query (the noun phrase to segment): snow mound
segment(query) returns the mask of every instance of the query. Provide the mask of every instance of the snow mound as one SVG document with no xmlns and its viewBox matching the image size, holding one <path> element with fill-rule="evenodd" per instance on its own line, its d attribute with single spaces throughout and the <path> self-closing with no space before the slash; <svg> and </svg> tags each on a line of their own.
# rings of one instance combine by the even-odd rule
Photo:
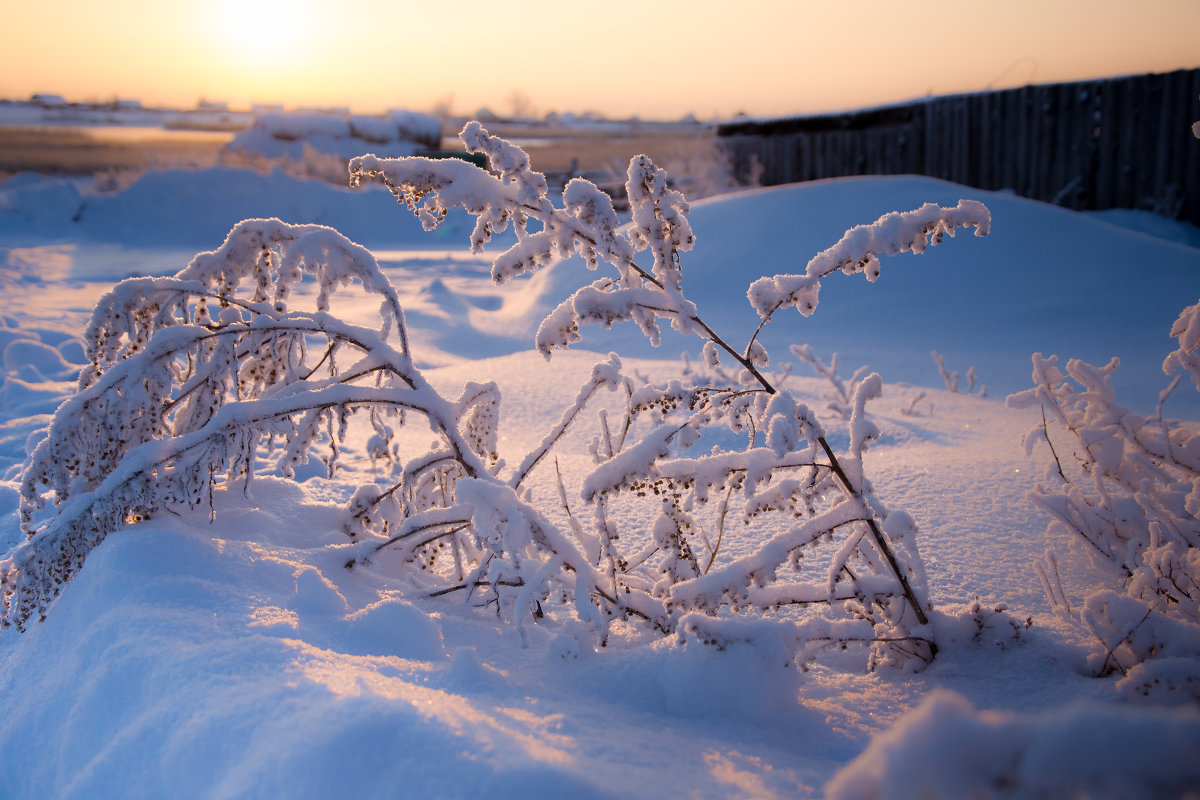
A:
<svg viewBox="0 0 1200 800">
<path fill-rule="evenodd" d="M 1194 708 L 1173 709 L 1102 705 L 1079 706 L 1049 713 L 1023 714 L 976 710 L 964 697 L 948 690 L 936 690 L 889 731 L 875 738 L 865 751 L 836 775 L 826 788 L 827 800 L 924 800 L 1014 797 L 1037 798 L 1084 797 L 1093 798 L 1180 798 L 1192 796 L 1200 782 L 1200 764 L 1194 749 L 1200 738 L 1200 713 Z"/>
<path fill-rule="evenodd" d="M 54 229 L 76 220 L 84 202 L 76 186 L 68 180 L 60 178 L 50 178 L 32 173 L 19 173 L 0 185 L 0 215 L 11 215 L 21 226 L 36 232 L 52 233 Z"/>
</svg>

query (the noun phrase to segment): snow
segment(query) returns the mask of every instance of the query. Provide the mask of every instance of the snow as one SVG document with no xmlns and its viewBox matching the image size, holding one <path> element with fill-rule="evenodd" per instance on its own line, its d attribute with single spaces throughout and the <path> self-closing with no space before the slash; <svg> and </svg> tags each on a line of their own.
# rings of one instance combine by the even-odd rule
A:
<svg viewBox="0 0 1200 800">
<path fill-rule="evenodd" d="M 397 111 L 386 117 L 312 112 L 270 112 L 257 114 L 249 128 L 237 134 L 226 147 L 231 152 L 242 151 L 272 159 L 287 157 L 303 160 L 306 149 L 344 159 L 369 151 L 388 156 L 406 156 L 428 147 L 436 148 L 441 139 L 441 126 L 437 119 L 415 112 Z"/>
<path fill-rule="evenodd" d="M 980 785 L 995 787 L 997 796 L 1046 797 L 1078 796 L 1144 798 L 1189 796 L 1200 784 L 1200 763 L 1195 758 L 1195 744 L 1200 738 L 1200 712 L 1190 708 L 1180 715 L 1159 709 L 1083 706 L 1070 706 L 1060 711 L 1018 715 L 1004 712 L 978 712 L 963 696 L 936 689 L 900 724 L 879 738 L 828 786 L 828 800 L 885 798 L 935 800 L 976 796 Z M 1160 767 L 1163 760 L 1186 766 L 1174 773 L 1164 773 Z"/>
<path fill-rule="evenodd" d="M 1088 677 L 1077 635 L 1052 616 L 1032 564 L 1050 543 L 1044 518 L 1025 498 L 1042 469 L 1021 446 L 1037 410 L 1006 408 L 1001 398 L 1029 386 L 1033 351 L 1120 365 L 1113 375 L 1118 401 L 1149 414 L 1159 399 L 1172 325 L 1200 296 L 1200 249 L 1055 207 L 921 178 L 853 178 L 756 191 L 693 203 L 687 219 L 696 247 L 683 255 L 681 279 L 709 323 L 732 341 L 745 341 L 759 321 L 745 288 L 759 277 L 802 272 L 811 257 L 888 212 L 977 199 L 991 211 L 991 233 L 943 242 L 922 255 L 885 255 L 877 282 L 831 274 L 811 319 L 783 308 L 762 336 L 779 369 L 791 343 L 807 343 L 816 356 L 874 370 L 863 393 L 883 393 L 863 409 L 854 402 L 854 442 L 823 400 L 830 383 L 798 366 L 785 383 L 818 415 L 839 451 L 878 431 L 861 464 L 888 508 L 889 533 L 920 549 L 942 651 L 924 672 L 863 671 L 861 655 L 822 658 L 806 673 L 784 665 L 777 632 L 766 627 L 721 651 L 701 644 L 706 632 L 593 650 L 576 637 L 530 622 L 519 633 L 452 595 L 435 599 L 404 593 L 388 576 L 386 550 L 367 568 L 345 568 L 359 553 L 341 531 L 341 507 L 375 467 L 364 455 L 341 481 L 322 481 L 323 467 L 297 467 L 296 481 L 269 478 L 216 494 L 214 514 L 162 515 L 115 532 L 96 548 L 41 624 L 0 636 L 0 797 L 236 797 L 435 796 L 961 797 L 979 789 L 979 775 L 995 776 L 994 796 L 1062 796 L 1082 788 L 1096 796 L 1177 797 L 1200 784 L 1194 758 L 1200 719 L 1194 708 L 1136 707 L 1120 702 L 1115 680 Z M 95 300 L 123 276 L 174 274 L 199 251 L 214 250 L 243 217 L 332 226 L 375 253 L 404 310 L 416 361 L 447 398 L 494 380 L 503 399 L 497 448 L 515 464 L 537 449 L 589 380 L 603 386 L 608 350 L 620 351 L 622 365 L 665 382 L 684 369 L 675 355 L 700 348 L 666 329 L 658 351 L 630 324 L 585 329 L 581 342 L 546 361 L 533 347 L 538 326 L 563 298 L 597 278 L 578 256 L 496 285 L 489 258 L 469 252 L 473 221 L 455 211 L 431 234 L 382 188 L 340 189 L 283 175 L 224 169 L 150 173 L 121 193 L 101 195 L 69 181 L 20 175 L 0 187 L 0 552 L 19 542 L 17 476 L 85 357 L 80 339 Z M 478 481 L 459 498 L 484 525 L 504 526 L 507 497 Z M 931 352 L 936 348 L 952 371 L 973 366 L 995 400 L 945 391 Z M 338 296 L 338 308 L 360 324 L 377 328 L 379 300 Z M 1166 403 L 1167 414 L 1197 419 L 1200 405 L 1185 384 Z M 1088 563 L 1078 558 L 1063 565 L 1067 591 L 1089 587 Z M 650 534 L 659 515 L 623 518 L 622 529 Z M 520 489 L 557 497 L 544 478 Z M 292 290 L 315 301 L 320 287 L 304 281 Z"/>
</svg>

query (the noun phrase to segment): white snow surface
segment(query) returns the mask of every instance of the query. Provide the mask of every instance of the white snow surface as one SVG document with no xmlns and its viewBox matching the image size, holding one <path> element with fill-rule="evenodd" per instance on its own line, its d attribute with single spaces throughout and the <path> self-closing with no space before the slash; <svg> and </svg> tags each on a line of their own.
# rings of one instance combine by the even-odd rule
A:
<svg viewBox="0 0 1200 800">
<path fill-rule="evenodd" d="M 1150 412 L 1167 380 L 1160 370 L 1172 321 L 1200 296 L 1200 249 L 1039 203 L 921 178 L 856 178 L 749 192 L 693 204 L 690 220 L 698 241 L 682 262 L 686 290 L 708 322 L 732 341 L 744 341 L 758 323 L 745 287 L 761 276 L 797 271 L 850 228 L 891 212 L 979 199 L 992 211 L 989 237 L 960 236 L 920 255 L 887 256 L 879 281 L 831 275 L 812 318 L 781 312 L 764 340 L 779 367 L 790 343 L 807 343 L 824 359 L 838 351 L 848 373 L 863 362 L 882 376 L 882 396 L 865 409 L 881 436 L 863 455 L 878 498 L 915 519 L 942 650 L 923 673 L 863 672 L 860 657 L 823 658 L 803 674 L 748 644 L 719 651 L 673 640 L 631 641 L 593 652 L 543 626 L 526 625 L 527 643 L 493 615 L 450 598 L 411 596 L 390 581 L 385 562 L 351 571 L 337 505 L 373 475 L 365 459 L 332 483 L 311 470 L 217 494 L 214 514 L 163 515 L 116 532 L 94 551 L 42 623 L 0 636 L 0 797 L 660 797 L 938 797 L 987 796 L 1195 797 L 1200 716 L 1195 709 L 1134 708 L 1119 702 L 1112 680 L 1085 676 L 1080 642 L 1051 615 L 1031 564 L 1051 542 L 1025 495 L 1046 465 L 1026 457 L 1020 436 L 1035 423 L 1031 411 L 1004 408 L 1003 395 L 1026 387 L 1034 350 L 1103 363 L 1118 354 L 1117 401 Z M 150 174 L 120 194 L 99 195 L 68 181 L 20 175 L 0 188 L 0 553 L 19 541 L 16 481 L 25 457 L 72 383 L 83 356 L 79 338 L 95 300 L 122 276 L 175 273 L 196 251 L 216 248 L 234 223 L 248 216 L 330 224 L 375 252 L 405 307 L 418 362 L 442 393 L 455 397 L 466 382 L 496 380 L 502 392 L 501 455 L 514 464 L 536 446 L 607 350 L 619 350 L 627 367 L 666 381 L 685 367 L 675 356 L 700 347 L 664 331 L 665 347 L 653 351 L 630 326 L 585 330 L 582 345 L 546 360 L 531 347 L 539 322 L 570 291 L 596 278 L 577 259 L 500 286 L 490 283 L 490 259 L 467 252 L 471 220 L 454 214 L 431 235 L 383 190 L 348 191 L 274 174 L 217 169 Z M 800 364 L 787 384 L 817 412 L 840 450 L 850 439 L 822 399 L 829 384 Z M 955 370 L 974 365 L 991 398 L 942 391 L 932 348 Z M 1018 626 L 964 627 L 960 612 L 978 598 L 985 609 L 1004 604 Z M 1166 403 L 1167 414 L 1196 420 L 1200 407 L 1186 385 Z M 1093 578 L 1081 559 L 1065 564 L 1067 589 L 1083 590 Z M 555 492 L 544 479 L 532 491 Z"/>
</svg>

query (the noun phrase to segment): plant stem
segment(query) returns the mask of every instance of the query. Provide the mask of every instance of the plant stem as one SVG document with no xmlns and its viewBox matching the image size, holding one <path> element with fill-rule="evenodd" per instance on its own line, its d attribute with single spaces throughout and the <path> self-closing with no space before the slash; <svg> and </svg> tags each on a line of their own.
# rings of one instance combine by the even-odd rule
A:
<svg viewBox="0 0 1200 800">
<path fill-rule="evenodd" d="M 873 539 L 890 566 L 902 587 L 905 597 L 922 625 L 928 624 L 928 619 L 881 531 L 875 521 L 874 515 L 869 513 L 865 519 Z M 841 466 L 824 436 L 819 436 L 818 440 L 830 462 L 830 466 L 849 495 L 865 505 L 865 501 L 860 493 L 853 485 Z M 930 643 L 932 654 L 936 656 L 937 646 L 931 639 Z"/>
</svg>

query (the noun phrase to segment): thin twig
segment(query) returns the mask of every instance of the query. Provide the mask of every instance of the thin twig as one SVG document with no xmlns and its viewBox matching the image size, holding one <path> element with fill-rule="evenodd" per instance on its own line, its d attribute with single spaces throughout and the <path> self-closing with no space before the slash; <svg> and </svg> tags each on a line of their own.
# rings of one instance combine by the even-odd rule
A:
<svg viewBox="0 0 1200 800">
<path fill-rule="evenodd" d="M 430 592 L 428 596 L 432 598 L 442 596 L 457 591 L 476 588 L 500 586 L 509 587 L 520 587 L 524 586 L 524 581 L 519 579 L 502 579 L 494 582 L 485 580 L 476 580 L 472 582 L 463 583 L 453 586 Z"/>
<path fill-rule="evenodd" d="M 723 536 L 725 518 L 728 508 L 728 502 L 732 493 L 734 488 L 732 484 L 727 488 L 726 494 L 718 508 L 717 531 L 717 540 L 716 544 L 712 549 L 707 563 L 703 570 L 703 574 L 707 575 L 713 564 L 720 548 Z"/>
<path fill-rule="evenodd" d="M 1043 433 L 1045 439 L 1054 458 L 1057 470 L 1060 477 L 1064 483 L 1069 483 L 1062 468 L 1061 462 L 1054 446 L 1049 436 L 1047 420 L 1045 410 L 1045 405 L 1041 404 L 1042 425 Z"/>
<path fill-rule="evenodd" d="M 335 348 L 339 342 L 336 338 L 331 340 L 329 345 L 325 352 L 320 359 L 307 374 L 303 376 L 302 380 L 308 380 L 332 354 Z"/>
<path fill-rule="evenodd" d="M 393 537 L 375 546 L 374 551 L 376 553 L 389 546 L 426 530 L 449 525 L 457 525 L 456 526 L 414 546 L 415 548 L 434 540 L 458 533 L 469 528 L 469 520 L 454 519 L 456 520 L 444 520 L 420 525 L 410 529 L 404 533 Z"/>
</svg>

